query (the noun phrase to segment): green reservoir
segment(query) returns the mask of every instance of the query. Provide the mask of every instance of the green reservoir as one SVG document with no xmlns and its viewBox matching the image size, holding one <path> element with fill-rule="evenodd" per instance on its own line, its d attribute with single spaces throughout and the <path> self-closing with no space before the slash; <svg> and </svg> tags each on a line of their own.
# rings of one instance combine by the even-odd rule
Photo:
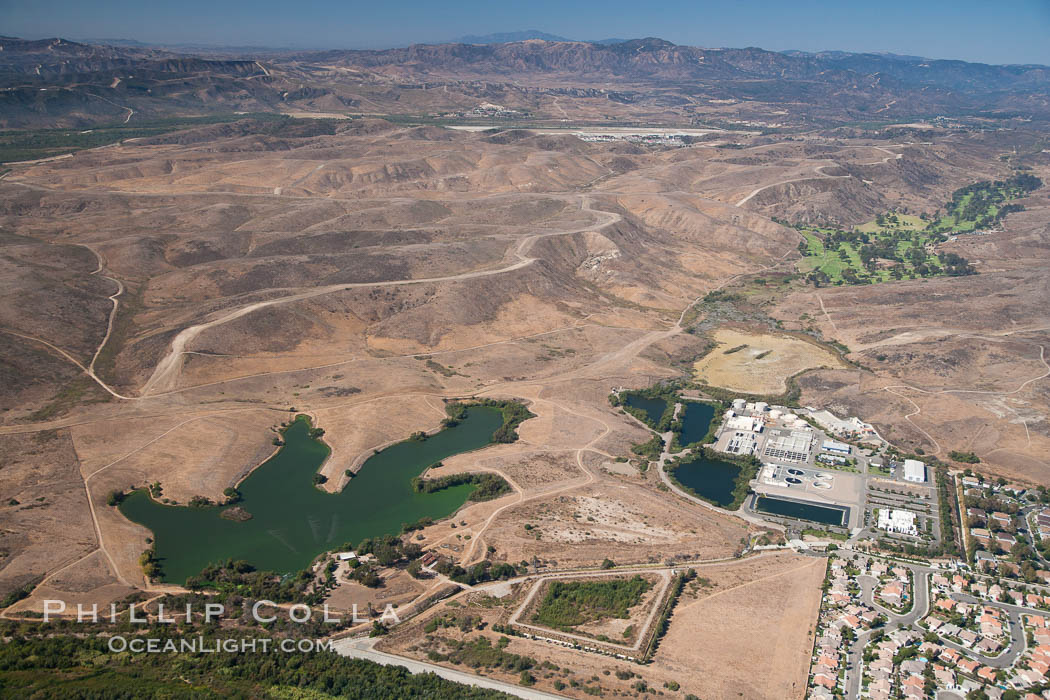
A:
<svg viewBox="0 0 1050 700">
<path fill-rule="evenodd" d="M 679 442 L 684 446 L 701 441 L 707 434 L 715 412 L 715 406 L 708 403 L 696 401 L 684 401 L 682 410 L 681 421 L 682 426 L 679 437 Z"/>
<path fill-rule="evenodd" d="M 698 456 L 690 460 L 682 462 L 672 469 L 671 474 L 680 484 L 693 491 L 696 495 L 721 507 L 732 507 L 734 499 L 734 489 L 743 469 L 740 465 L 725 461 L 709 459 L 703 456 Z"/>
<path fill-rule="evenodd" d="M 465 483 L 428 494 L 414 491 L 410 481 L 430 465 L 453 455 L 481 448 L 492 442 L 494 432 L 504 424 L 501 410 L 493 406 L 472 406 L 458 423 L 422 440 L 406 440 L 371 456 L 341 493 L 329 494 L 314 486 L 311 480 L 331 451 L 322 441 L 311 437 L 309 420 L 301 415 L 284 432 L 285 445 L 239 485 L 243 500 L 238 505 L 252 515 L 252 519 L 239 523 L 219 517 L 224 507 L 167 506 L 151 500 L 144 489 L 131 494 L 119 507 L 124 516 L 151 529 L 164 581 L 181 583 L 210 564 L 231 558 L 247 560 L 258 569 L 289 573 L 303 569 L 321 552 L 370 537 L 398 533 L 403 525 L 427 517 L 438 519 L 451 515 L 466 501 L 475 486 Z"/>
<path fill-rule="evenodd" d="M 633 393 L 626 393 L 624 400 L 624 404 L 634 409 L 641 410 L 646 416 L 651 427 L 657 427 L 662 417 L 668 406 L 668 402 L 662 398 L 649 398 Z"/>
</svg>

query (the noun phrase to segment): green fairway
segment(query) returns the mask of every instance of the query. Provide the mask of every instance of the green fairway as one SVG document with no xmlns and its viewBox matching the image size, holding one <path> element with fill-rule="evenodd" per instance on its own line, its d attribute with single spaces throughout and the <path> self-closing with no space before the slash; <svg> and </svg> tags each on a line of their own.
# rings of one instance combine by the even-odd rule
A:
<svg viewBox="0 0 1050 700">
<path fill-rule="evenodd" d="M 879 223 L 879 219 L 873 220 L 855 228 L 855 230 L 861 231 L 867 233 L 875 233 L 883 229 L 888 228 L 898 230 L 924 230 L 927 226 L 928 222 L 918 216 L 895 213 L 882 216 L 882 224 Z"/>
<path fill-rule="evenodd" d="M 945 213 L 929 225 L 930 232 L 949 234 L 966 233 L 996 227 L 1006 214 L 1021 210 L 1020 206 L 1009 202 L 1023 197 L 1042 186 L 1042 182 L 1036 177 L 1026 173 L 1019 173 L 1004 181 L 983 181 L 960 189 L 953 193 L 952 199 L 945 207 Z"/>
<path fill-rule="evenodd" d="M 937 246 L 952 235 L 970 233 L 997 225 L 1005 215 L 1024 208 L 1010 202 L 1042 186 L 1042 182 L 1033 176 L 1020 172 L 1006 181 L 980 182 L 957 190 L 941 215 L 935 218 L 890 212 L 881 214 L 871 221 L 848 230 L 800 225 L 795 227 L 806 239 L 798 248 L 803 256 L 798 268 L 814 285 L 866 284 L 946 275 L 955 276 L 973 274 L 974 270 L 967 260 L 954 253 L 937 252 Z"/>
<path fill-rule="evenodd" d="M 876 283 L 894 280 L 922 278 L 946 274 L 970 274 L 971 269 L 965 260 L 954 254 L 935 254 L 933 248 L 943 239 L 935 234 L 905 228 L 867 232 L 856 229 L 849 231 L 834 229 L 800 227 L 799 231 L 807 240 L 799 268 L 813 283 L 834 285 Z"/>
</svg>

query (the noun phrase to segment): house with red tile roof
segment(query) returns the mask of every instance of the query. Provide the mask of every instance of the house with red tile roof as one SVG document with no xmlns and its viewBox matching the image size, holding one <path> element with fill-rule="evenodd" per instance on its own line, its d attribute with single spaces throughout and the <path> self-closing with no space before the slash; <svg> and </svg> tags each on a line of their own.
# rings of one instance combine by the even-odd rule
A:
<svg viewBox="0 0 1050 700">
<path fill-rule="evenodd" d="M 942 598 L 937 600 L 934 607 L 938 609 L 946 612 L 950 612 L 954 610 L 956 605 L 955 601 L 947 598 Z"/>
<path fill-rule="evenodd" d="M 894 606 L 900 606 L 904 595 L 904 585 L 898 581 L 893 581 L 882 587 L 879 593 L 879 597 L 886 602 Z"/>
<path fill-rule="evenodd" d="M 830 668 L 837 668 L 840 663 L 836 655 L 836 657 L 821 655 L 817 662 L 819 666 L 824 666 Z"/>
<path fill-rule="evenodd" d="M 829 689 L 833 689 L 837 687 L 838 683 L 837 675 L 828 670 L 825 670 L 816 672 L 813 679 L 814 684 L 822 686 Z"/>
</svg>

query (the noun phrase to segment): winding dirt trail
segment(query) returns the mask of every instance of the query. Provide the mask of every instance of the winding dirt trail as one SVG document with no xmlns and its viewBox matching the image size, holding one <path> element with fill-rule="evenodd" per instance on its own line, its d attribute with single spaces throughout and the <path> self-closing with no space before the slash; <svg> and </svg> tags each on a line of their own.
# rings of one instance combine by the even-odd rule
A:
<svg viewBox="0 0 1050 700">
<path fill-rule="evenodd" d="M 801 182 L 816 179 L 847 179 L 853 177 L 852 175 L 829 175 L 823 172 L 823 168 L 828 167 L 833 164 L 826 164 L 814 167 L 813 172 L 817 173 L 817 177 L 801 177 L 765 185 L 752 191 L 736 203 L 735 207 L 741 207 L 764 190 L 774 187 L 795 182 Z M 900 160 L 904 154 L 894 152 L 880 146 L 857 146 L 853 148 L 869 148 L 889 154 L 886 158 L 868 163 L 860 163 L 859 165 L 872 165 L 885 164 L 893 160 Z M 902 147 L 908 144 L 894 144 L 895 146 Z"/>
<path fill-rule="evenodd" d="M 548 237 L 570 235 L 602 229 L 621 220 L 620 214 L 592 209 L 591 197 L 580 195 L 580 209 L 597 215 L 598 221 L 584 226 L 568 230 L 534 234 L 521 240 L 513 252 L 518 261 L 497 269 L 475 271 L 448 276 L 374 282 L 348 283 L 323 286 L 306 291 L 244 306 L 210 321 L 183 329 L 173 340 L 169 351 L 160 361 L 140 393 L 144 397 L 173 390 L 177 383 L 187 345 L 197 338 L 203 331 L 232 321 L 266 307 L 289 303 L 351 289 L 400 286 L 460 281 L 503 274 L 524 268 L 536 262 L 538 258 L 527 256 L 537 240 Z"/>
<path fill-rule="evenodd" d="M 84 93 L 89 96 L 93 97 L 128 112 L 122 124 L 127 124 L 135 113 L 133 109 L 125 105 L 121 105 L 108 99 L 92 93 Z M 110 85 L 111 88 L 115 87 L 117 83 L 115 83 Z"/>
<path fill-rule="evenodd" d="M 96 250 L 87 244 L 78 244 L 90 251 L 96 256 L 98 263 L 97 269 L 91 274 L 100 276 L 115 283 L 117 287 L 117 291 L 107 298 L 112 302 L 113 306 L 108 319 L 107 331 L 95 352 L 87 368 L 93 378 L 97 381 L 101 382 L 94 373 L 95 365 L 107 342 L 112 334 L 115 321 L 119 308 L 118 298 L 124 293 L 125 288 L 122 282 L 116 278 L 101 274 L 105 266 L 104 257 Z"/>
<path fill-rule="evenodd" d="M 100 276 L 117 284 L 117 291 L 108 297 L 114 306 L 109 314 L 107 330 L 102 340 L 93 355 L 90 361 L 86 366 L 68 352 L 46 340 L 7 329 L 0 328 L 0 332 L 34 342 L 45 346 L 53 350 L 79 368 L 105 391 L 116 398 L 124 400 L 131 400 L 135 398 L 122 395 L 111 387 L 96 375 L 94 368 L 98 358 L 112 334 L 113 328 L 119 305 L 118 297 L 124 293 L 125 289 L 123 283 L 119 280 L 110 276 L 101 274 L 105 267 L 103 257 L 91 246 L 84 244 L 76 244 L 92 252 L 97 257 L 97 268 L 90 274 Z"/>
<path fill-rule="evenodd" d="M 921 394 L 933 396 L 944 394 L 974 394 L 1001 397 L 1009 396 L 1023 391 L 1028 385 L 1045 378 L 1050 377 L 1050 365 L 1045 358 L 1045 345 L 1038 345 L 1040 351 L 1039 360 L 1047 370 L 1041 374 L 1027 380 L 1011 391 L 997 391 L 966 389 L 945 389 L 933 391 L 905 384 L 882 387 L 882 389 L 911 403 L 915 410 L 904 417 L 913 427 L 929 439 L 935 445 L 935 454 L 941 454 L 942 448 L 935 438 L 915 423 L 911 418 L 921 414 L 921 407 L 912 399 L 897 390 L 904 390 L 913 391 Z M 1018 417 L 1025 429 L 1029 446 L 1031 445 L 1031 437 L 1026 421 L 1018 415 Z"/>
<path fill-rule="evenodd" d="M 829 175 L 822 172 L 822 168 L 829 166 L 827 165 L 813 167 L 813 171 L 818 177 L 801 177 L 769 184 L 758 188 L 752 191 L 747 195 L 738 201 L 734 206 L 741 207 L 764 190 L 774 187 L 787 184 L 817 179 L 844 179 L 852 177 L 851 175 Z"/>
<path fill-rule="evenodd" d="M 560 403 L 547 399 L 534 399 L 534 401 L 548 404 L 575 416 L 600 423 L 604 429 L 602 433 L 575 451 L 575 459 L 578 467 L 586 477 L 581 481 L 574 481 L 551 490 L 541 490 L 527 496 L 520 489 L 518 499 L 499 508 L 489 515 L 484 524 L 474 533 L 472 545 L 464 557 L 464 567 L 472 564 L 478 546 L 481 542 L 481 537 L 492 524 L 500 513 L 527 501 L 542 497 L 546 497 L 569 490 L 579 488 L 593 483 L 596 479 L 595 475 L 583 464 L 582 457 L 584 452 L 590 451 L 599 452 L 592 447 L 612 432 L 611 426 L 603 420 L 597 417 L 580 413 L 571 409 Z M 498 472 L 503 477 L 509 479 L 504 473 Z"/>
</svg>

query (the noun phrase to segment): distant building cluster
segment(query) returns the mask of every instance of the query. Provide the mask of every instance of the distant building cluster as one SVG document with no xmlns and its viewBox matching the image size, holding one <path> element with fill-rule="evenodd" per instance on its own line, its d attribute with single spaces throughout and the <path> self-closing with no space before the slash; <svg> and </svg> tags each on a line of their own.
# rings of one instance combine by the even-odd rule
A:
<svg viewBox="0 0 1050 700">
<path fill-rule="evenodd" d="M 482 103 L 472 109 L 464 112 L 450 112 L 439 115 L 444 118 L 484 118 L 507 119 L 521 118 L 527 116 L 526 112 L 507 108 L 501 105 L 489 103 Z"/>
</svg>

